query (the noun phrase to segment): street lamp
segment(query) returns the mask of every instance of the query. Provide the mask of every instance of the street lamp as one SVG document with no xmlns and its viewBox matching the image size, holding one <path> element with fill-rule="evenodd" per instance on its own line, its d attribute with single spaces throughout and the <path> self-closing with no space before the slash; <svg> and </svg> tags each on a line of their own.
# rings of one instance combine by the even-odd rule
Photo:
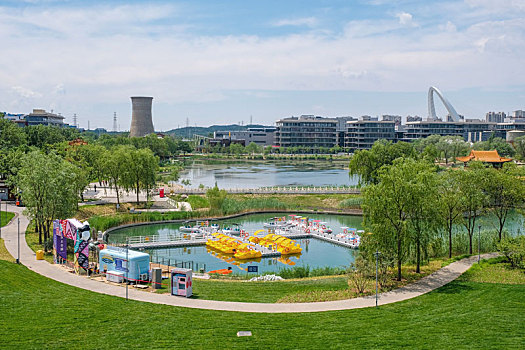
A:
<svg viewBox="0 0 525 350">
<path fill-rule="evenodd" d="M 18 252 L 16 262 L 18 264 L 20 264 L 20 218 L 17 219 L 18 227 Z"/>
<path fill-rule="evenodd" d="M 126 300 L 128 300 L 128 294 L 129 276 L 128 272 L 129 270 L 129 240 L 127 236 L 126 241 L 126 271 L 125 269 L 126 275 Z"/>
<path fill-rule="evenodd" d="M 376 259 L 376 295 L 375 293 L 376 297 L 375 299 L 376 303 L 376 307 L 378 307 L 378 262 L 380 254 L 379 250 L 374 253 L 374 255 Z"/>
<path fill-rule="evenodd" d="M 478 228 L 478 265 L 480 262 L 480 250 L 481 238 L 480 233 L 481 225 L 479 225 Z"/>
</svg>

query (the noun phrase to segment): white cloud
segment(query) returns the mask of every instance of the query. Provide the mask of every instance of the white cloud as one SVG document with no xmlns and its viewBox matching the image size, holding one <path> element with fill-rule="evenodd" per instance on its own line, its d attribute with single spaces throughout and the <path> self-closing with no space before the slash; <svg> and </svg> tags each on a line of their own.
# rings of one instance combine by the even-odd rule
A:
<svg viewBox="0 0 525 350">
<path fill-rule="evenodd" d="M 13 86 L 11 89 L 19 96 L 25 98 L 35 98 L 43 96 L 40 93 L 36 92 L 33 91 L 27 88 L 19 86 Z"/>
<path fill-rule="evenodd" d="M 401 12 L 395 15 L 398 17 L 400 25 L 408 25 L 412 23 L 412 18 L 413 16 L 409 13 L 405 12 Z"/>
<path fill-rule="evenodd" d="M 303 18 L 282 19 L 273 23 L 273 26 L 279 27 L 286 26 L 301 26 L 314 27 L 318 24 L 318 20 L 314 17 L 305 17 Z"/>
<path fill-rule="evenodd" d="M 521 85 L 525 70 L 522 57 L 525 47 L 525 21 L 520 17 L 487 20 L 485 16 L 460 12 L 435 13 L 437 17 L 451 19 L 446 24 L 423 23 L 424 19 L 417 11 L 401 12 L 395 18 L 391 12 L 382 19 L 351 20 L 339 34 L 331 35 L 319 32 L 265 37 L 254 35 L 201 35 L 183 26 L 176 26 L 179 8 L 169 5 L 127 5 L 113 8 L 109 6 L 62 8 L 53 10 L 0 8 L 0 40 L 2 47 L 0 58 L 0 110 L 12 109 L 19 112 L 27 112 L 34 107 L 48 108 L 52 105 L 61 108 L 64 113 L 83 115 L 82 106 L 121 104 L 129 108 L 129 96 L 139 94 L 155 95 L 155 103 L 214 103 L 228 99 L 227 91 L 252 91 L 309 90 L 425 91 L 431 81 L 443 89 L 454 88 Z M 313 16 L 279 21 L 276 25 L 321 26 Z M 417 31 L 406 29 L 416 25 L 414 17 L 420 25 Z M 104 117 L 111 122 L 112 108 Z"/>
</svg>

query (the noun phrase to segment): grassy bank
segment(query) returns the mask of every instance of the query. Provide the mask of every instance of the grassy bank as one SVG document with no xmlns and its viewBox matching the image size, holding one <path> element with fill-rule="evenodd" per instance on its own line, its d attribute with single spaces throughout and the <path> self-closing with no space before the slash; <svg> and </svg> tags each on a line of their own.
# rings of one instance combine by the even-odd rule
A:
<svg viewBox="0 0 525 350">
<path fill-rule="evenodd" d="M 0 214 L 1 221 L 1 225 L 2 227 L 7 225 L 11 219 L 15 216 L 15 214 L 11 212 L 1 211 Z"/>
<path fill-rule="evenodd" d="M 252 282 L 228 279 L 222 280 L 194 280 L 194 288 L 195 298 L 202 299 L 229 301 L 258 302 L 278 302 L 287 303 L 329 301 L 346 299 L 375 294 L 375 279 L 372 277 L 367 280 L 365 292 L 361 294 L 357 292 L 352 284 L 348 282 L 348 274 L 305 278 L 301 275 L 296 275 L 297 279 L 269 282 Z M 380 292 L 386 292 L 409 284 L 440 269 L 445 262 L 440 260 L 433 260 L 428 264 L 421 267 L 421 274 L 416 274 L 414 265 L 407 265 L 403 267 L 403 281 L 396 281 L 396 271 L 391 270 L 385 283 L 380 286 Z M 168 286 L 156 292 L 160 293 L 169 293 Z M 288 275 L 293 276 L 294 269 L 288 269 Z"/>
<path fill-rule="evenodd" d="M 7 250 L 5 246 L 5 243 L 3 239 L 0 239 L 0 260 L 2 260 L 11 262 L 15 262 L 15 258 L 13 258 Z"/>
<path fill-rule="evenodd" d="M 166 348 L 180 347 L 225 349 L 266 348 L 352 348 L 522 348 L 525 329 L 525 285 L 494 283 L 481 283 L 466 279 L 452 283 L 435 291 L 414 299 L 377 308 L 303 314 L 257 314 L 202 310 L 143 303 L 81 290 L 43 277 L 22 266 L 0 260 L 0 272 L 3 277 L 0 281 L 0 337 L 3 348 L 70 348 L 71 344 L 85 348 L 129 348 L 133 347 Z M 237 338 L 236 331 L 251 330 L 254 336 Z"/>
</svg>

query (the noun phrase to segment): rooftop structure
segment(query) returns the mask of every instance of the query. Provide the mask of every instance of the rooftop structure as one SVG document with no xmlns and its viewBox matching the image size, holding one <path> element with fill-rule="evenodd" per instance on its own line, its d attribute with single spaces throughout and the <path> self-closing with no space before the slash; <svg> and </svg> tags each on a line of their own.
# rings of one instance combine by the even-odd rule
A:
<svg viewBox="0 0 525 350">
<path fill-rule="evenodd" d="M 460 121 L 460 117 L 454 108 L 450 103 L 436 87 L 430 86 L 428 93 L 428 118 L 431 120 L 437 120 L 438 118 L 436 114 L 434 102 L 434 93 L 436 93 L 441 100 L 448 112 L 450 117 L 451 121 L 458 122 Z"/>
<path fill-rule="evenodd" d="M 492 164 L 496 166 L 500 166 L 506 162 L 512 161 L 512 158 L 506 158 L 502 157 L 498 154 L 497 150 L 489 151 L 481 151 L 471 150 L 470 155 L 463 157 L 457 157 L 456 159 L 462 162 L 467 163 L 471 161 L 479 161 Z"/>
<path fill-rule="evenodd" d="M 65 126 L 64 121 L 65 118 L 63 116 L 48 112 L 43 109 L 33 109 L 32 113 L 24 116 L 24 121 L 20 120 L 16 122 L 21 126 L 28 125 L 26 126 L 39 125 L 45 125 L 58 126 L 60 127 Z"/>
</svg>

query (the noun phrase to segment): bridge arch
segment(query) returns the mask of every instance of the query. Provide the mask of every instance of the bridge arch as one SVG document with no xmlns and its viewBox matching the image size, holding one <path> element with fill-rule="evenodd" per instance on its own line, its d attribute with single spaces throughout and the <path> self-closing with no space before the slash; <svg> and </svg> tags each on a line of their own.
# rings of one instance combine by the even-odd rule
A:
<svg viewBox="0 0 525 350">
<path fill-rule="evenodd" d="M 460 120 L 459 116 L 454 108 L 450 103 L 443 95 L 440 90 L 433 86 L 430 86 L 428 93 L 428 114 L 430 119 L 434 120 L 438 119 L 436 114 L 434 102 L 434 98 L 433 94 L 436 93 L 441 100 L 448 112 L 454 122 L 459 122 Z"/>
</svg>

